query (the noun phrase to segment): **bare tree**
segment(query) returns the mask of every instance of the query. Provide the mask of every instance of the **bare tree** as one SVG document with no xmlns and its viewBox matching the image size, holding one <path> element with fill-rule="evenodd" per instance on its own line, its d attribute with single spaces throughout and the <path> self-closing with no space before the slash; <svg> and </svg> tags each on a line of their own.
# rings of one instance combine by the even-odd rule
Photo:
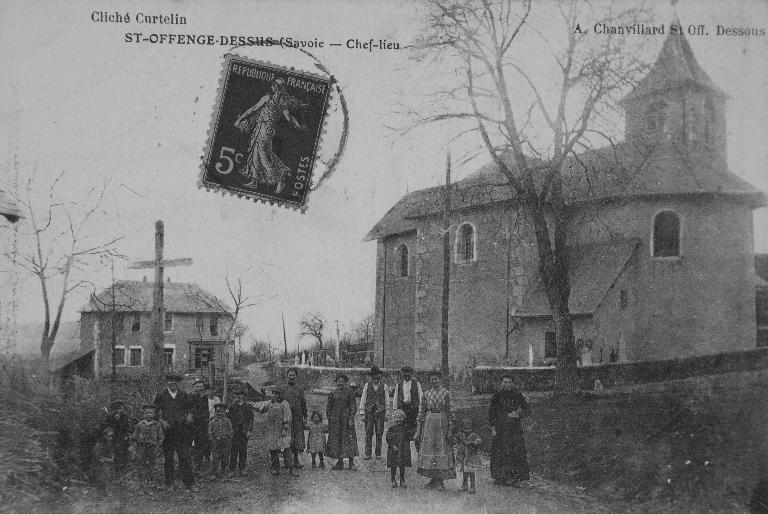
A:
<svg viewBox="0 0 768 514">
<path fill-rule="evenodd" d="M 490 156 L 507 190 L 504 197 L 522 210 L 531 230 L 538 257 L 537 268 L 552 315 L 557 341 L 557 388 L 566 392 L 575 390 L 577 353 L 569 305 L 571 290 L 568 249 L 566 245 L 569 208 L 567 181 L 579 168 L 588 172 L 589 161 L 580 157 L 602 139 L 612 146 L 616 144 L 602 127 L 611 125 L 622 92 L 636 82 L 647 66 L 624 49 L 628 39 L 605 34 L 598 38 L 577 27 L 580 20 L 588 19 L 609 25 L 624 25 L 642 21 L 645 11 L 604 6 L 601 14 L 589 2 L 576 0 L 536 4 L 536 8 L 551 9 L 556 20 L 548 19 L 546 31 L 534 26 L 531 0 L 427 0 L 429 12 L 423 35 L 416 45 L 413 58 L 421 64 L 432 64 L 448 71 L 446 79 L 453 81 L 447 88 L 435 91 L 429 102 L 409 111 L 415 120 L 406 131 L 429 124 L 452 124 L 457 138 L 479 136 L 480 144 L 467 154 L 467 159 L 482 153 Z M 538 38 L 537 55 L 530 55 L 531 47 L 519 44 L 522 37 Z M 491 184 L 486 188 L 476 190 L 474 194 L 496 195 L 499 188 Z M 541 71 L 540 63 L 549 61 L 556 76 Z"/>
<path fill-rule="evenodd" d="M 309 313 L 304 315 L 299 324 L 301 336 L 309 336 L 315 338 L 321 352 L 323 349 L 323 333 L 326 322 L 323 316 L 319 312 Z"/>
<path fill-rule="evenodd" d="M 102 214 L 100 210 L 108 183 L 87 190 L 85 202 L 81 204 L 57 197 L 56 187 L 65 175 L 62 171 L 52 182 L 44 195 L 44 200 L 34 200 L 35 186 L 35 172 L 28 180 L 26 186 L 26 200 L 22 202 L 27 215 L 25 221 L 28 225 L 27 236 L 15 253 L 5 254 L 11 261 L 36 277 L 39 282 L 44 310 L 43 330 L 40 347 L 42 371 L 46 374 L 51 351 L 55 342 L 67 298 L 74 290 L 92 283 L 84 277 L 86 271 L 102 256 L 122 257 L 115 248 L 116 243 L 121 240 L 122 236 L 93 240 L 92 230 Z"/>
<path fill-rule="evenodd" d="M 355 339 L 358 344 L 365 343 L 366 347 L 370 346 L 375 338 L 374 336 L 375 326 L 375 314 L 368 314 L 355 326 Z"/>
</svg>

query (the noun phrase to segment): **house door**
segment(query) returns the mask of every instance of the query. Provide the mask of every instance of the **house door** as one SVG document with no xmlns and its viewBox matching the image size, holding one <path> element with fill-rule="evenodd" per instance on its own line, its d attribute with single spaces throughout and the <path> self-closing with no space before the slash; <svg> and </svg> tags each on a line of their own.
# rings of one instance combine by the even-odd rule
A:
<svg viewBox="0 0 768 514">
<path fill-rule="evenodd" d="M 210 365 L 212 365 L 214 361 L 214 348 L 209 346 L 195 346 L 193 354 L 193 369 L 200 370 L 208 370 Z"/>
</svg>

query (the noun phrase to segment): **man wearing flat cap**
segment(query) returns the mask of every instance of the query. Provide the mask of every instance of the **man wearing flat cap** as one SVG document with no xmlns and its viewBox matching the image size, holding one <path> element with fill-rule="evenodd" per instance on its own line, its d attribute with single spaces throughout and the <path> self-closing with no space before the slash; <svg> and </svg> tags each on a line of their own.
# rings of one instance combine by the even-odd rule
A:
<svg viewBox="0 0 768 514">
<path fill-rule="evenodd" d="M 365 442 L 365 453 L 364 460 L 370 460 L 372 453 L 372 442 L 374 435 L 376 440 L 375 449 L 375 455 L 377 459 L 381 457 L 382 442 L 384 425 L 387 405 L 389 404 L 390 398 L 388 387 L 382 382 L 381 377 L 382 373 L 377 366 L 372 366 L 369 373 L 370 379 L 364 386 L 362 392 L 359 409 L 364 421 L 366 433 Z"/>
<path fill-rule="evenodd" d="M 179 389 L 179 385 L 182 378 L 180 374 L 170 373 L 166 375 L 166 388 L 156 395 L 154 403 L 157 407 L 161 424 L 165 432 L 163 443 L 165 484 L 166 489 L 174 489 L 174 453 L 178 456 L 179 464 L 181 469 L 182 481 L 187 492 L 195 490 L 191 458 L 191 441 L 188 435 L 189 430 L 188 425 L 192 421 L 191 400 L 187 393 Z"/>
<path fill-rule="evenodd" d="M 420 400 L 423 396 L 422 388 L 420 384 L 413 376 L 413 368 L 409 366 L 403 366 L 400 371 L 401 376 L 394 389 L 392 397 L 392 401 L 393 409 L 400 409 L 404 411 L 406 415 L 404 424 L 409 431 L 411 441 L 415 434 Z M 419 450 L 419 442 L 416 442 L 416 449 Z"/>
</svg>

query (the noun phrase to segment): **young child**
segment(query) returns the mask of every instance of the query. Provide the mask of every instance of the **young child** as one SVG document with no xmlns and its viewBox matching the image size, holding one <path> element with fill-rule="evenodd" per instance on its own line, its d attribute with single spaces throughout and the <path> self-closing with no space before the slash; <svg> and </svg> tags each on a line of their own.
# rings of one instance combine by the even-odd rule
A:
<svg viewBox="0 0 768 514">
<path fill-rule="evenodd" d="M 473 430 L 472 419 L 465 419 L 462 424 L 462 430 L 454 438 L 454 443 L 456 446 L 456 459 L 457 471 L 463 473 L 463 481 L 460 491 L 467 491 L 471 494 L 476 494 L 475 481 L 475 471 L 481 464 L 479 455 L 479 451 L 482 444 L 482 440 Z"/>
<path fill-rule="evenodd" d="M 307 450 L 311 453 L 312 463 L 312 467 L 316 468 L 316 456 L 319 456 L 319 467 L 325 469 L 324 456 L 326 445 L 326 436 L 327 428 L 322 421 L 322 414 L 318 411 L 314 411 L 311 416 L 308 431 Z"/>
<path fill-rule="evenodd" d="M 279 457 L 282 452 L 284 466 L 289 469 L 289 476 L 298 477 L 298 472 L 294 466 L 292 453 L 290 449 L 290 426 L 292 419 L 289 403 L 284 400 L 284 393 L 280 387 L 272 388 L 272 396 L 271 400 L 250 403 L 257 412 L 267 413 L 266 445 L 270 453 L 272 475 L 280 475 L 280 466 Z"/>
<path fill-rule="evenodd" d="M 233 433 L 233 428 L 230 420 L 227 416 L 227 409 L 226 404 L 219 403 L 214 406 L 214 416 L 209 423 L 208 432 L 211 448 L 211 473 L 214 478 L 222 478 L 223 474 L 228 466 L 230 456 Z"/>
<path fill-rule="evenodd" d="M 100 431 L 92 451 L 91 480 L 98 488 L 102 489 L 108 484 L 114 481 L 114 430 L 110 427 L 104 427 Z"/>
<path fill-rule="evenodd" d="M 399 468 L 400 484 L 400 488 L 407 488 L 405 477 L 405 467 L 411 467 L 410 435 L 410 431 L 404 424 L 406 417 L 405 411 L 399 409 L 395 409 L 392 415 L 394 423 L 388 430 L 386 435 L 387 451 L 387 466 L 390 470 L 392 487 L 397 489 L 396 473 Z"/>
<path fill-rule="evenodd" d="M 142 406 L 143 419 L 136 426 L 134 432 L 134 439 L 136 443 L 136 455 L 138 466 L 138 473 L 139 487 L 143 486 L 147 487 L 151 485 L 155 464 L 155 460 L 164 439 L 164 432 L 160 424 L 156 418 L 156 406 L 152 404 Z"/>
</svg>

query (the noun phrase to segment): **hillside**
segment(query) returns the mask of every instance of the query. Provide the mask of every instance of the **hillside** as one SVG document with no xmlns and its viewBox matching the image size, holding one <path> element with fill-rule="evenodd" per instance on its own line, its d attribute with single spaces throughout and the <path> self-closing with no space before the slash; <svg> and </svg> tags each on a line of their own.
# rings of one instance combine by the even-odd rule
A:
<svg viewBox="0 0 768 514">
<path fill-rule="evenodd" d="M 40 343 L 42 332 L 42 323 L 18 323 L 16 344 L 12 352 L 24 356 L 39 356 L 40 350 Z M 80 329 L 78 321 L 62 321 L 51 355 L 68 353 L 79 349 L 80 341 Z"/>
</svg>

